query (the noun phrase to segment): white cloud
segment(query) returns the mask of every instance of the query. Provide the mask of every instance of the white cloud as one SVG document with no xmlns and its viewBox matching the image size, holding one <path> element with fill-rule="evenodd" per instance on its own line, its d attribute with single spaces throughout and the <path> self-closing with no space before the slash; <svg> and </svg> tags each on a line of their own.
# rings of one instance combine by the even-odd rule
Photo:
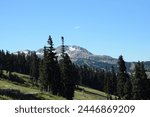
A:
<svg viewBox="0 0 150 117">
<path fill-rule="evenodd" d="M 82 28 L 79 26 L 75 26 L 74 29 L 77 29 L 75 30 Z"/>
</svg>

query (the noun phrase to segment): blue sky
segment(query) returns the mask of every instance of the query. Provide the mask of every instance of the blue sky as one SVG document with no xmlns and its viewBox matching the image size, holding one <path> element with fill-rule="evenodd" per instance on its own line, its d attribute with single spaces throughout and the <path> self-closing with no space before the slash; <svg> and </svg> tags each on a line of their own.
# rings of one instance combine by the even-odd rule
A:
<svg viewBox="0 0 150 117">
<path fill-rule="evenodd" d="M 0 49 L 8 50 L 12 52 L 14 51 L 27 49 L 34 50 L 41 48 L 45 45 L 49 35 L 51 35 L 53 39 L 55 48 L 56 47 L 61 44 L 61 36 L 65 36 L 65 44 L 70 45 L 76 45 L 81 46 L 87 49 L 91 52 L 95 54 L 102 55 L 109 55 L 113 57 L 118 58 L 119 55 L 123 55 L 126 61 L 145 61 L 150 60 L 150 21 L 150 0 L 1 0 L 0 3 Z"/>
</svg>

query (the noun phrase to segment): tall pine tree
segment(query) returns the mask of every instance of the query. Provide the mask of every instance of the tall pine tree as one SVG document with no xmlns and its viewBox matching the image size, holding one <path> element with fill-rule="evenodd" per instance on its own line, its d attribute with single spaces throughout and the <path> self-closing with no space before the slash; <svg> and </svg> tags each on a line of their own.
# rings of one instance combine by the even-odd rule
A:
<svg viewBox="0 0 150 117">
<path fill-rule="evenodd" d="M 65 53 L 64 38 L 63 36 L 62 39 L 62 59 L 60 61 L 61 72 L 62 82 L 62 90 L 63 88 L 62 92 L 62 96 L 69 100 L 72 100 L 74 96 L 75 85 L 76 82 L 74 77 L 76 72 L 72 63 L 69 56 L 67 56 L 69 55 Z"/>
<path fill-rule="evenodd" d="M 146 73 L 145 73 L 146 71 L 144 67 L 143 61 L 142 63 L 140 62 L 138 62 L 135 66 L 134 73 L 132 81 L 133 88 L 132 89 L 133 99 L 138 99 L 138 100 L 142 99 L 146 99 L 150 96 L 146 95 L 148 94 L 148 81 Z"/>
<path fill-rule="evenodd" d="M 48 46 L 46 47 L 44 47 L 44 58 L 41 64 L 42 68 L 40 70 L 41 83 L 41 87 L 45 90 L 49 92 L 52 92 L 54 94 L 59 94 L 59 89 L 61 80 L 60 77 L 59 65 L 58 64 L 56 53 L 54 52 L 55 50 L 53 46 L 53 42 L 51 36 L 49 36 L 48 41 Z"/>
<path fill-rule="evenodd" d="M 125 94 L 124 91 L 124 86 L 127 80 L 128 77 L 129 79 L 129 75 L 128 75 L 126 70 L 125 61 L 123 60 L 123 56 L 119 56 L 118 62 L 119 68 L 119 70 L 117 76 L 117 92 L 119 99 L 123 99 Z"/>
<path fill-rule="evenodd" d="M 34 85 L 38 85 L 39 71 L 39 60 L 37 54 L 36 56 L 36 52 L 32 52 L 34 53 L 31 53 L 31 58 L 30 71 L 30 76 L 32 80 L 32 84 Z"/>
<path fill-rule="evenodd" d="M 129 100 L 133 99 L 132 98 L 132 89 L 131 78 L 127 78 L 124 86 L 124 99 Z"/>
<path fill-rule="evenodd" d="M 134 74 L 132 81 L 133 88 L 132 89 L 133 99 L 139 99 L 137 100 L 142 99 L 142 89 L 141 76 L 141 70 L 140 66 L 141 68 L 141 63 L 139 62 L 135 65 Z"/>
<path fill-rule="evenodd" d="M 40 80 L 39 78 L 40 82 L 39 80 L 40 85 L 40 89 L 43 91 L 48 91 L 48 78 L 49 80 L 48 75 L 48 65 L 47 52 L 46 48 L 45 46 L 43 52 L 44 50 L 44 56 L 43 60 L 40 61 L 40 65 L 39 69 L 40 73 L 39 72 Z"/>
</svg>

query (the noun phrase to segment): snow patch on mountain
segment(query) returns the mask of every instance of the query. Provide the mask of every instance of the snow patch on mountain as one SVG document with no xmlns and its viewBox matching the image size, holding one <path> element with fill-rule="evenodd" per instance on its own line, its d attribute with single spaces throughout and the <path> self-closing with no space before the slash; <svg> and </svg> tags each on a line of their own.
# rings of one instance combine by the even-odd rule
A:
<svg viewBox="0 0 150 117">
<path fill-rule="evenodd" d="M 69 49 L 71 51 L 75 51 L 76 49 L 74 47 L 70 46 Z"/>
</svg>

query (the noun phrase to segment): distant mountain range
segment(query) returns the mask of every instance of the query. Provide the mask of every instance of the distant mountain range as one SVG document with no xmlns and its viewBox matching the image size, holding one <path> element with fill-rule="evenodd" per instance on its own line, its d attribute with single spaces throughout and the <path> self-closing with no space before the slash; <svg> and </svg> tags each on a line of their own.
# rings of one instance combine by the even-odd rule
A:
<svg viewBox="0 0 150 117">
<path fill-rule="evenodd" d="M 78 46 L 70 46 L 66 45 L 65 48 L 66 53 L 69 55 L 73 63 L 80 65 L 84 65 L 85 64 L 91 67 L 105 69 L 107 69 L 105 68 L 110 69 L 113 65 L 117 70 L 117 60 L 118 62 L 117 58 L 113 58 L 109 56 L 105 55 L 95 55 L 90 52 L 86 49 Z M 136 62 L 126 62 L 126 66 L 128 71 L 131 71 L 134 67 L 134 63 Z M 40 49 L 36 51 L 37 56 L 41 58 L 42 58 L 44 53 L 43 50 L 44 49 Z M 61 53 L 61 46 L 59 46 L 56 48 L 56 52 L 59 60 Z M 25 51 L 20 51 L 13 53 L 15 54 L 20 53 L 29 54 L 34 51 L 27 50 L 23 50 Z M 144 63 L 147 70 L 150 70 L 150 61 L 147 61 L 145 62 Z"/>
</svg>

